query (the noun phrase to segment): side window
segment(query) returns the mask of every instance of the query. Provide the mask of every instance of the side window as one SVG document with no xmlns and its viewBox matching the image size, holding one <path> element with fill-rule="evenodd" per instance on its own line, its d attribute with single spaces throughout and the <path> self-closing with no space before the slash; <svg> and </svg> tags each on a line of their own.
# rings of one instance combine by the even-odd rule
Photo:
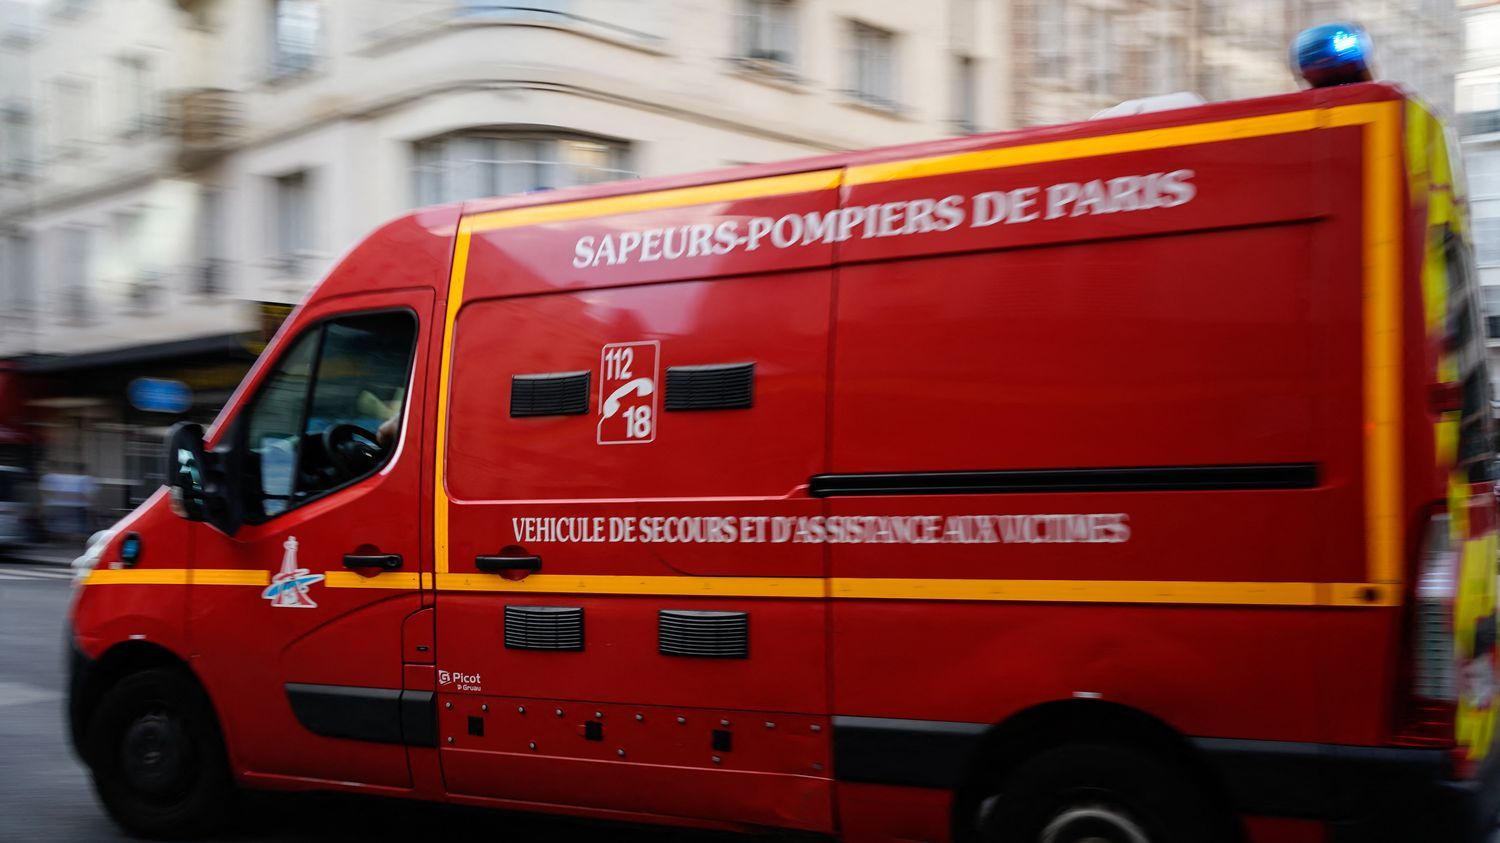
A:
<svg viewBox="0 0 1500 843">
<path fill-rule="evenodd" d="M 369 476 L 387 461 L 399 436 L 416 332 L 415 318 L 408 312 L 387 312 L 340 318 L 309 328 L 285 353 L 258 392 L 244 421 L 246 517 L 250 522 L 263 521 L 322 494 Z"/>
</svg>

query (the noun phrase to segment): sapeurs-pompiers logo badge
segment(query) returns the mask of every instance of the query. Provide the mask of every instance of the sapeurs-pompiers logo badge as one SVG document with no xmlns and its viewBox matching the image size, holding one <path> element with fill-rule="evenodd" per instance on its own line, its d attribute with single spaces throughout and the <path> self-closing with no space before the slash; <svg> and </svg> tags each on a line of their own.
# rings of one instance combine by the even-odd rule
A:
<svg viewBox="0 0 1500 843">
<path fill-rule="evenodd" d="M 310 596 L 309 591 L 310 586 L 324 580 L 326 575 L 310 573 L 309 569 L 299 567 L 297 560 L 298 543 L 295 537 L 289 537 L 284 544 L 284 554 L 281 569 L 272 579 L 270 585 L 262 592 L 262 597 L 270 601 L 272 607 L 287 608 L 316 608 L 317 604 Z"/>
</svg>

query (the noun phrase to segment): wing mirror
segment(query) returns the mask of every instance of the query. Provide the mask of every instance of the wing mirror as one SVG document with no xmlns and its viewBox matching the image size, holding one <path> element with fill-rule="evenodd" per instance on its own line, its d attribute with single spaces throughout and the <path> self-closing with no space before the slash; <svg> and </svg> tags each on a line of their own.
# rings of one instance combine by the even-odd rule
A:
<svg viewBox="0 0 1500 843">
<path fill-rule="evenodd" d="M 204 430 L 200 424 L 181 422 L 171 428 L 167 436 L 166 475 L 173 511 L 185 520 L 207 522 L 232 536 L 240 524 L 221 467 L 221 455 L 205 451 Z"/>
</svg>

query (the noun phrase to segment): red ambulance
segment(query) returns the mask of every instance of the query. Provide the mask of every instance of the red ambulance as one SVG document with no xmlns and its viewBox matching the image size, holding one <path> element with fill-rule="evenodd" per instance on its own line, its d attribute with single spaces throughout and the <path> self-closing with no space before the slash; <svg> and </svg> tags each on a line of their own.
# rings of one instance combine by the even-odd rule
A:
<svg viewBox="0 0 1500 843">
<path fill-rule="evenodd" d="M 144 836 L 196 835 L 218 818 L 235 788 L 321 789 L 702 827 L 816 832 L 847 840 L 1150 841 L 1478 840 L 1497 807 L 1495 643 L 1496 521 L 1489 391 L 1459 164 L 1435 115 L 1394 86 L 1369 83 L 1081 123 L 422 210 L 382 227 L 353 249 L 292 316 L 209 430 L 180 426 L 170 442 L 170 484 L 93 546 L 71 612 L 73 738 L 112 817 Z"/>
</svg>

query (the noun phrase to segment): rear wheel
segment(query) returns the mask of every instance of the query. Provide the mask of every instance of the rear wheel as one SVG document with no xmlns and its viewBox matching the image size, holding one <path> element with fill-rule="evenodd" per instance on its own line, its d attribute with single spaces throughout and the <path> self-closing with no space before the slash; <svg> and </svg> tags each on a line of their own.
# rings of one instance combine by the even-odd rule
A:
<svg viewBox="0 0 1500 843">
<path fill-rule="evenodd" d="M 88 725 L 86 753 L 97 793 L 109 814 L 126 830 L 138 836 L 166 839 L 199 836 L 221 823 L 229 807 L 232 787 L 222 740 L 209 701 L 201 688 L 180 670 L 154 669 L 123 678 L 102 697 Z"/>
<path fill-rule="evenodd" d="M 1210 798 L 1173 764 L 1131 747 L 1106 744 L 1076 744 L 1045 751 L 1018 765 L 980 807 L 980 838 L 993 843 L 1218 843 L 1231 839 L 1229 820 L 1214 809 Z"/>
</svg>

